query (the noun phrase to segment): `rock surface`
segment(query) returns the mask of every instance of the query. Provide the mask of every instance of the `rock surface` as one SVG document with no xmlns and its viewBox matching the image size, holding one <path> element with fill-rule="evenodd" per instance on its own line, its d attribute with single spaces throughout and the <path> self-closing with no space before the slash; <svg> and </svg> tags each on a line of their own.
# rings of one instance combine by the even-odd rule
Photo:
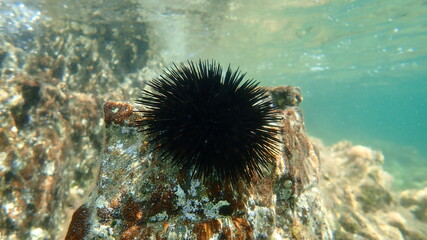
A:
<svg viewBox="0 0 427 240">
<path fill-rule="evenodd" d="M 101 152 L 103 143 L 104 125 L 102 108 L 104 99 L 126 97 L 139 91 L 132 83 L 138 83 L 142 87 L 145 83 L 140 79 L 150 75 L 150 62 L 147 54 L 148 44 L 144 24 L 128 24 L 124 29 L 121 22 L 113 22 L 99 24 L 78 22 L 77 18 L 66 22 L 61 16 L 47 16 L 44 12 L 36 10 L 34 5 L 1 1 L 0 7 L 0 94 L 0 239 L 60 239 L 64 237 L 72 212 L 80 205 L 94 183 L 99 156 Z M 151 69 L 157 69 L 157 61 Z"/>
<path fill-rule="evenodd" d="M 7 236 L 11 239 L 28 239 L 32 235 L 43 232 L 47 239 L 54 238 L 62 229 L 55 224 L 65 224 L 66 214 L 65 209 L 74 208 L 74 204 L 79 204 L 84 192 L 80 190 L 89 186 L 94 176 L 93 172 L 96 156 L 101 152 L 103 121 L 99 118 L 101 102 L 91 94 L 75 93 L 70 92 L 64 84 L 53 85 L 40 82 L 34 76 L 17 74 L 1 78 L 2 88 L 1 92 L 2 104 L 0 115 L 0 173 L 1 180 L 0 189 L 0 236 Z"/>
<path fill-rule="evenodd" d="M 106 136 L 104 150 L 96 189 L 90 201 L 80 208 L 76 213 L 68 233 L 66 239 L 81 239 L 83 235 L 89 239 L 248 239 L 304 239 L 308 238 L 333 239 L 328 221 L 324 221 L 326 213 L 317 184 L 319 169 L 318 153 L 305 134 L 301 112 L 297 106 L 301 99 L 298 88 L 292 87 L 269 89 L 275 101 L 289 99 L 291 95 L 296 99 L 277 112 L 284 118 L 280 123 L 283 133 L 282 153 L 277 156 L 275 168 L 263 179 L 254 179 L 250 186 L 241 185 L 233 189 L 217 184 L 207 187 L 196 179 L 191 179 L 188 173 L 183 172 L 169 163 L 159 161 L 153 157 L 153 151 L 146 143 L 143 136 L 133 125 L 135 120 L 141 117 L 131 111 L 132 106 L 124 103 L 107 102 L 104 107 L 104 114 L 106 118 Z M 87 222 L 86 229 L 79 231 L 74 228 L 82 226 L 74 222 Z M 81 215 L 82 208 L 90 213 Z"/>
<path fill-rule="evenodd" d="M 323 147 L 321 143 L 317 143 L 320 149 L 322 161 L 322 175 L 319 187 L 323 195 L 325 203 L 329 213 L 329 221 L 333 223 L 334 237 L 337 239 L 427 239 L 427 225 L 423 217 L 426 207 L 425 189 L 417 191 L 412 190 L 403 192 L 399 195 L 391 190 L 392 177 L 381 168 L 385 158 L 381 153 L 359 145 L 354 146 L 350 142 L 344 141 L 327 148 Z"/>
</svg>

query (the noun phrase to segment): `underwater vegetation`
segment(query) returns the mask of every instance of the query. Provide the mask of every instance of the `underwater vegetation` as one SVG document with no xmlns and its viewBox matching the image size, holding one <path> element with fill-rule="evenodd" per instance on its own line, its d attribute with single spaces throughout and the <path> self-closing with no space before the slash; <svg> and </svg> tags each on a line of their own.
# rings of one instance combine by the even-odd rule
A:
<svg viewBox="0 0 427 240">
<path fill-rule="evenodd" d="M 144 133 L 148 135 L 149 141 L 159 153 L 160 159 L 165 160 L 170 159 L 173 164 L 190 171 L 192 177 L 196 177 L 206 182 L 225 179 L 229 183 L 235 183 L 241 180 L 249 182 L 251 178 L 263 175 L 263 170 L 273 163 L 274 154 L 278 152 L 276 145 L 278 129 L 273 123 L 279 118 L 273 113 L 275 109 L 272 103 L 267 97 L 266 90 L 258 87 L 258 83 L 254 80 L 245 80 L 245 75 L 238 70 L 232 71 L 229 65 L 224 76 L 221 66 L 214 61 L 200 61 L 196 64 L 190 61 L 186 64 L 176 65 L 165 70 L 161 76 L 148 84 L 153 90 L 143 90 L 143 96 L 136 102 L 147 107 L 141 111 L 144 115 L 142 120 L 136 122 Z"/>
</svg>

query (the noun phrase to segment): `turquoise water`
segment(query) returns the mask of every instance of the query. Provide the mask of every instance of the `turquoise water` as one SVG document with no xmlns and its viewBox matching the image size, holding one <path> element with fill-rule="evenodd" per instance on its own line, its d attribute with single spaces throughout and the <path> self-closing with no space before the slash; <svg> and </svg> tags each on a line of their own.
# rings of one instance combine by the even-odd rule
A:
<svg viewBox="0 0 427 240">
<path fill-rule="evenodd" d="M 49 16 L 58 24 L 59 20 L 74 20 L 89 24 L 116 22 L 126 25 L 130 20 L 147 23 L 151 50 L 167 63 L 201 58 L 216 59 L 224 65 L 231 63 L 233 68 L 238 66 L 265 86 L 293 85 L 301 87 L 304 99 L 302 104 L 308 133 L 323 140 L 328 145 L 344 139 L 383 151 L 385 158 L 385 168 L 395 176 L 396 187 L 424 187 L 427 181 L 427 97 L 427 2 L 423 0 L 378 0 L 374 1 L 360 0 L 324 0 L 310 1 L 288 0 L 178 1 L 167 0 L 159 1 L 150 0 L 130 1 L 73 1 L 69 0 L 24 1 L 28 6 L 40 9 L 36 15 Z M 96 9 L 97 15 L 91 15 Z"/>
<path fill-rule="evenodd" d="M 396 187 L 423 187 L 427 181 L 427 106 L 427 2 L 418 0 L 406 1 L 356 1 L 326 1 L 322 2 L 306 1 L 307 5 L 303 6 L 297 2 L 269 1 L 267 5 L 259 1 L 251 1 L 252 6 L 241 3 L 231 14 L 234 20 L 224 26 L 224 42 L 220 42 L 222 51 L 214 51 L 222 61 L 226 61 L 230 58 L 235 62 L 239 62 L 243 68 L 265 85 L 276 85 L 290 84 L 302 87 L 304 100 L 302 105 L 305 115 L 306 126 L 309 134 L 320 138 L 328 145 L 344 139 L 382 151 L 385 156 L 385 168 L 394 175 Z"/>
</svg>

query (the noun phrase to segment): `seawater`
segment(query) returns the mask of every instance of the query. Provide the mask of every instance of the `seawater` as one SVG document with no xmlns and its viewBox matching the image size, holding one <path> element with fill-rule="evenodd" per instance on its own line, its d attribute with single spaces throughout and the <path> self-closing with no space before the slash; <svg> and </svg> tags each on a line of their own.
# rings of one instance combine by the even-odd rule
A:
<svg viewBox="0 0 427 240">
<path fill-rule="evenodd" d="M 231 59 L 265 85 L 285 85 L 289 84 L 301 87 L 304 99 L 301 106 L 304 112 L 307 131 L 312 136 L 321 138 L 326 144 L 332 144 L 345 139 L 383 152 L 385 156 L 385 169 L 395 177 L 395 186 L 399 188 L 416 187 L 424 187 L 427 181 L 427 83 L 427 2 L 419 0 L 402 1 L 398 0 L 378 1 L 355 0 L 351 1 L 337 1 L 260 1 L 240 1 L 232 13 L 234 21 L 223 26 L 223 41 L 220 47 L 212 46 L 218 58 L 224 61 Z"/>
</svg>

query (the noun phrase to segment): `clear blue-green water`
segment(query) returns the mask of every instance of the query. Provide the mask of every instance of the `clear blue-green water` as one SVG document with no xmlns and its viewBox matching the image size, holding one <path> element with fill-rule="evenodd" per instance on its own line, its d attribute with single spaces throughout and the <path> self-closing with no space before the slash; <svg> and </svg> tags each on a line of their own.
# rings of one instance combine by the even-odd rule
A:
<svg viewBox="0 0 427 240">
<path fill-rule="evenodd" d="M 344 139 L 382 151 L 385 156 L 385 168 L 395 176 L 396 187 L 425 186 L 427 177 L 427 2 L 418 0 L 402 1 L 397 0 L 379 1 L 353 0 L 355 1 L 306 1 L 304 5 L 301 1 L 255 1 L 245 4 L 241 1 L 232 13 L 234 21 L 223 26 L 223 41 L 220 46 L 212 46 L 219 59 L 226 61 L 230 58 L 241 66 L 264 85 L 280 85 L 289 84 L 300 86 L 303 92 L 304 101 L 301 106 L 304 111 L 307 130 L 310 135 L 321 138 L 328 145 Z"/>
<path fill-rule="evenodd" d="M 96 21 L 109 21 L 120 22 L 139 21 L 147 23 L 152 51 L 168 62 L 202 58 L 215 59 L 226 65 L 238 66 L 265 86 L 293 85 L 301 87 L 304 99 L 301 106 L 304 112 L 307 130 L 311 136 L 320 138 L 328 145 L 344 140 L 371 147 L 385 154 L 385 169 L 394 175 L 396 186 L 404 188 L 426 186 L 427 180 L 427 2 L 423 0 L 321 0 L 315 1 L 287 0 L 174 1 L 170 0 L 103 1 L 40 0 L 36 1 L 25 1 L 28 6 L 41 9 L 40 15 L 49 15 L 55 22 L 59 19 L 76 19 L 89 25 L 94 20 L 87 14 L 98 10 Z M 131 13 L 139 17 L 128 18 L 123 8 L 133 6 Z"/>
</svg>

